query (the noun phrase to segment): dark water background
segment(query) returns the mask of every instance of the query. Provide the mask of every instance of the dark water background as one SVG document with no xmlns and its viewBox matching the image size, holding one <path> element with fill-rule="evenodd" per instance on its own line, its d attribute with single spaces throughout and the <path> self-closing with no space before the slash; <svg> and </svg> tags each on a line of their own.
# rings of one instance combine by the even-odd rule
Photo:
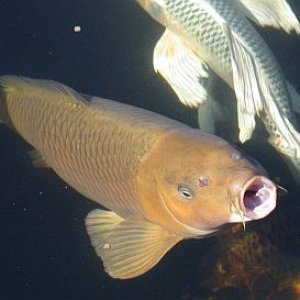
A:
<svg viewBox="0 0 300 300">
<path fill-rule="evenodd" d="M 113 280 L 104 273 L 101 263 L 90 245 L 84 226 L 84 219 L 87 213 L 97 206 L 79 195 L 49 170 L 35 170 L 26 154 L 30 147 L 17 136 L 2 125 L 0 131 L 0 300 L 55 299 L 89 300 L 100 299 L 181 299 L 191 291 L 200 298 L 201 292 L 198 288 L 198 282 L 207 275 L 201 272 L 201 262 L 204 255 L 214 249 L 213 239 L 187 241 L 174 248 L 159 264 L 154 270 L 139 278 L 127 281 Z M 153 47 L 164 30 L 142 11 L 134 1 L 116 0 L 0 0 L 0 74 L 10 74 L 57 80 L 70 86 L 79 91 L 129 103 L 152 110 L 195 126 L 195 111 L 186 109 L 178 103 L 174 94 L 162 80 L 154 74 L 152 63 Z M 271 47 L 289 79 L 300 92 L 300 38 L 293 35 L 289 36 L 275 31 L 260 31 Z M 289 189 L 290 195 L 278 206 L 279 210 L 299 194 L 300 190 L 291 177 L 285 165 L 275 152 L 257 138 L 255 141 L 242 147 L 250 154 L 265 165 L 273 179 L 280 178 L 280 183 Z M 294 0 L 291 4 L 300 18 L 300 5 Z M 81 33 L 73 33 L 74 25 L 81 25 Z"/>
</svg>

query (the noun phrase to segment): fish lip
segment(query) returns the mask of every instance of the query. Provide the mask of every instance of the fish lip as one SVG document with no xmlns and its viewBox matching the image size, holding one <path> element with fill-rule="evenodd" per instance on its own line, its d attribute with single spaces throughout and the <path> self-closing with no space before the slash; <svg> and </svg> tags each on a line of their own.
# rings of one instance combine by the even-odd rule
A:
<svg viewBox="0 0 300 300">
<path fill-rule="evenodd" d="M 264 176 L 260 175 L 256 175 L 247 180 L 244 184 L 241 191 L 239 201 L 239 205 L 245 216 L 245 221 L 260 219 L 265 217 L 275 209 L 276 205 L 277 193 L 277 189 L 275 184 L 271 180 Z"/>
</svg>

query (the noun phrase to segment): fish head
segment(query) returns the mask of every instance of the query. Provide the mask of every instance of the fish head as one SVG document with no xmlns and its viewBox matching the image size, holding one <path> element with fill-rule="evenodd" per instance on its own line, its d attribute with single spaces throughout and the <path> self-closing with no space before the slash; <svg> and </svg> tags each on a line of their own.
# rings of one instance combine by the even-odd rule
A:
<svg viewBox="0 0 300 300">
<path fill-rule="evenodd" d="M 204 235 L 214 232 L 224 225 L 229 223 L 250 221 L 265 217 L 275 208 L 277 195 L 276 186 L 271 180 L 267 178 L 264 169 L 255 161 L 246 157 L 238 150 L 224 140 L 220 138 L 191 129 L 188 133 L 183 135 L 169 136 L 164 142 L 166 148 L 160 155 L 158 164 L 155 169 L 155 177 L 157 197 L 161 208 L 165 211 L 165 215 L 175 223 L 180 224 L 183 231 L 189 235 Z"/>
</svg>

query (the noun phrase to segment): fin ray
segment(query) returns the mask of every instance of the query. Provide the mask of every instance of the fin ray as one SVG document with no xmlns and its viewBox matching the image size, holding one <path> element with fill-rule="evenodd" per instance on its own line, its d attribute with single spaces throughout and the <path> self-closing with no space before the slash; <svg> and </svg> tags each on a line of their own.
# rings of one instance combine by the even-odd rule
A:
<svg viewBox="0 0 300 300">
<path fill-rule="evenodd" d="M 168 250 L 183 238 L 171 233 L 170 233 L 158 225 L 149 222 L 145 220 L 123 219 L 114 213 L 109 211 L 97 210 L 90 212 L 86 219 L 86 225 L 92 244 L 95 248 L 97 254 L 102 258 L 105 269 L 108 274 L 113 277 L 123 279 L 135 277 L 144 273 L 156 265 Z"/>
<path fill-rule="evenodd" d="M 237 107 L 239 130 L 239 138 L 242 143 L 250 139 L 255 128 L 256 123 L 255 120 L 255 115 L 259 113 L 263 108 L 262 97 L 262 92 L 257 72 L 256 63 L 254 59 L 244 43 L 229 27 L 225 22 L 222 25 L 224 33 L 228 38 L 229 45 L 231 49 L 233 74 L 233 84 L 237 99 Z"/>
<path fill-rule="evenodd" d="M 251 137 L 255 124 L 255 115 L 264 115 L 262 119 L 266 128 L 269 132 L 269 136 L 268 141 L 275 149 L 281 153 L 295 172 L 299 173 L 300 167 L 300 135 L 284 113 L 279 108 L 276 102 L 274 92 L 265 77 L 263 72 L 257 64 L 254 57 L 248 51 L 242 40 L 233 32 L 229 28 L 227 24 L 223 24 L 223 28 L 226 35 L 227 35 L 232 54 L 233 80 L 237 99 L 238 117 L 240 133 L 239 137 L 242 142 Z"/>
<path fill-rule="evenodd" d="M 166 30 L 156 45 L 154 51 L 153 62 L 155 71 L 161 74 L 164 79 L 168 82 L 177 95 L 180 101 L 185 105 L 191 107 L 195 107 L 208 100 L 208 94 L 205 85 L 205 80 L 208 80 L 209 76 L 209 70 L 205 63 L 187 47 L 182 43 L 180 39 L 170 31 L 167 28 Z"/>
<path fill-rule="evenodd" d="M 300 25 L 298 20 L 288 3 L 284 0 L 236 0 L 237 2 L 239 1 L 248 9 L 250 13 L 246 12 L 246 16 L 259 25 L 264 26 L 270 26 L 279 29 L 283 29 L 285 32 L 290 33 L 293 31 L 300 35 Z"/>
<path fill-rule="evenodd" d="M 45 159 L 42 154 L 38 150 L 34 149 L 27 152 L 27 153 L 32 162 L 33 166 L 37 168 L 48 168 L 49 166 L 45 160 Z"/>
<path fill-rule="evenodd" d="M 29 93 L 35 96 L 35 98 L 40 98 L 38 96 L 45 97 L 49 94 L 52 98 L 56 93 L 60 94 L 60 96 L 64 96 L 72 99 L 73 97 L 76 101 L 80 100 L 85 103 L 88 103 L 81 95 L 71 88 L 65 85 L 60 83 L 53 80 L 33 79 L 20 76 L 21 77 L 10 75 L 5 75 L 0 77 L 0 84 L 2 88 L 6 95 L 14 94 L 19 90 L 23 90 L 22 96 L 25 93 Z M 21 94 L 20 92 L 17 93 Z"/>
</svg>

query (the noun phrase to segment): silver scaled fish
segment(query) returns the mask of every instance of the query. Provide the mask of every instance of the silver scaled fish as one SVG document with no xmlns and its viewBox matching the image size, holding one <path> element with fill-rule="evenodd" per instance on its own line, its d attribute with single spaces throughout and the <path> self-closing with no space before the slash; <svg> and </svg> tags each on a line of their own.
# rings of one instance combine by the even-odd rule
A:
<svg viewBox="0 0 300 300">
<path fill-rule="evenodd" d="M 243 155 L 223 139 L 203 132 L 149 111 L 109 100 L 93 97 L 87 98 L 64 85 L 54 81 L 36 80 L 3 75 L 0 79 L 0 119 L 18 133 L 40 153 L 39 157 L 63 179 L 84 196 L 109 210 L 96 209 L 88 214 L 86 221 L 87 231 L 97 254 L 102 258 L 105 269 L 112 277 L 124 279 L 141 275 L 157 264 L 167 251 L 183 239 L 204 237 L 214 232 L 227 223 L 251 221 L 265 217 L 275 208 L 277 195 L 275 184 L 265 176 L 265 172 L 259 164 Z"/>
<path fill-rule="evenodd" d="M 300 26 L 298 20 L 285 0 L 136 0 L 140 5 L 155 19 L 167 29 L 156 45 L 154 52 L 154 65 L 155 71 L 161 74 L 171 86 L 183 104 L 193 107 L 198 107 L 198 118 L 200 129 L 214 133 L 214 108 L 211 93 L 217 75 L 221 78 L 234 90 L 237 101 L 237 116 L 239 132 L 239 140 L 243 143 L 251 138 L 256 125 L 256 115 L 262 120 L 269 134 L 269 143 L 285 158 L 295 176 L 299 178 L 300 168 L 300 136 L 297 130 L 294 111 L 299 113 L 300 97 L 292 86 L 287 82 L 277 61 L 268 46 L 252 25 L 250 20 L 261 26 L 271 26 L 275 28 L 280 28 L 287 32 L 300 33 Z"/>
</svg>

